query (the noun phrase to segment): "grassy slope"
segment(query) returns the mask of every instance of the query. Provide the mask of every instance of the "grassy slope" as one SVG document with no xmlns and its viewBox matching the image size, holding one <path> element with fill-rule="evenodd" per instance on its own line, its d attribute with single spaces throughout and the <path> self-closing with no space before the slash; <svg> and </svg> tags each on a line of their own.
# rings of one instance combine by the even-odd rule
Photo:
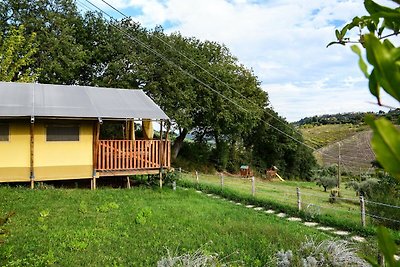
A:
<svg viewBox="0 0 400 267">
<path fill-rule="evenodd" d="M 6 226 L 9 233 L 4 244 L 0 244 L 0 266 L 41 266 L 54 264 L 58 266 L 154 266 L 157 261 L 166 254 L 166 247 L 174 254 L 180 254 L 196 250 L 201 247 L 210 252 L 219 254 L 230 262 L 242 260 L 245 266 L 259 266 L 270 265 L 276 252 L 282 249 L 291 249 L 295 251 L 306 238 L 325 239 L 327 235 L 297 223 L 284 220 L 220 200 L 211 199 L 191 191 L 173 191 L 166 189 L 162 191 L 143 189 L 122 190 L 102 189 L 95 191 L 74 189 L 36 190 L 0 187 L 0 214 L 4 215 L 9 210 L 17 212 Z M 142 225 L 134 222 L 143 208 L 150 209 L 152 213 Z"/>
<path fill-rule="evenodd" d="M 307 126 L 299 127 L 302 133 L 306 142 L 317 150 L 314 154 L 318 160 L 320 164 L 328 166 L 338 163 L 339 147 L 339 141 L 341 146 L 341 157 L 342 169 L 345 171 L 350 171 L 354 173 L 364 172 L 368 171 L 369 167 L 371 166 L 370 162 L 375 158 L 370 146 L 371 132 L 367 126 L 356 126 L 349 124 L 337 124 L 337 125 Z"/>
<path fill-rule="evenodd" d="M 279 203 L 296 208 L 297 206 L 297 199 L 296 188 L 300 188 L 302 203 L 302 209 L 307 212 L 321 214 L 334 218 L 348 224 L 360 225 L 360 216 L 359 212 L 360 208 L 356 197 L 354 191 L 344 188 L 341 189 L 341 198 L 354 199 L 354 203 L 346 201 L 347 202 L 329 203 L 329 192 L 324 192 L 322 187 L 318 187 L 314 182 L 300 182 L 296 181 L 276 182 L 270 182 L 260 179 L 256 179 L 256 196 L 257 198 Z M 224 187 L 234 190 L 238 192 L 250 195 L 252 189 L 251 181 L 247 179 L 228 177 L 224 177 Z M 220 177 L 213 175 L 201 175 L 199 179 L 201 183 L 220 185 Z M 195 181 L 195 175 L 185 175 L 185 179 Z"/>
</svg>

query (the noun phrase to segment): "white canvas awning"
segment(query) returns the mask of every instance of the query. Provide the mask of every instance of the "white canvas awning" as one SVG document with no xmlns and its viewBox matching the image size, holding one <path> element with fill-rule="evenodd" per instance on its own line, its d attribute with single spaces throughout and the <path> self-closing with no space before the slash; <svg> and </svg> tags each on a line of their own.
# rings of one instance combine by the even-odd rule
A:
<svg viewBox="0 0 400 267">
<path fill-rule="evenodd" d="M 59 85 L 24 83 L 0 82 L 0 117 L 38 117 L 61 118 L 111 119 L 140 119 L 145 118 L 155 120 L 164 120 L 169 118 L 142 90 L 135 90 L 108 88 L 81 86 Z"/>
</svg>

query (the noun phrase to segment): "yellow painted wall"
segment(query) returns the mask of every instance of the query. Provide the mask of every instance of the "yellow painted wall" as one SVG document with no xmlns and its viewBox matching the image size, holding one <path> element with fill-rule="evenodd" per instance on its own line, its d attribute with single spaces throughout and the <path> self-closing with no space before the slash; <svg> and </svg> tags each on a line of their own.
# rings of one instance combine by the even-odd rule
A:
<svg viewBox="0 0 400 267">
<path fill-rule="evenodd" d="M 9 141 L 0 141 L 0 181 L 29 181 L 30 171 L 30 139 L 29 132 L 30 130 L 28 122 L 13 122 L 9 124 L 10 130 Z"/>
<path fill-rule="evenodd" d="M 93 160 L 92 155 L 93 151 L 92 147 L 93 141 L 93 124 L 90 122 L 78 122 L 80 128 L 79 137 L 79 141 L 46 141 L 46 126 L 48 123 L 45 122 L 41 123 L 35 123 L 35 180 L 73 179 L 74 178 L 88 178 L 92 177 L 93 167 Z M 51 120 L 49 123 L 52 124 Z"/>
<path fill-rule="evenodd" d="M 35 123 L 34 165 L 35 179 L 37 181 L 88 178 L 92 178 L 93 167 L 92 150 L 93 136 L 93 124 L 90 122 L 76 122 L 80 127 L 80 132 L 79 141 L 46 141 L 46 125 L 55 123 L 53 122 L 39 121 Z M 30 181 L 30 124 L 28 121 L 10 122 L 10 137 L 8 142 L 0 142 L 0 182 L 15 181 Z M 66 123 L 72 123 L 67 121 Z"/>
</svg>

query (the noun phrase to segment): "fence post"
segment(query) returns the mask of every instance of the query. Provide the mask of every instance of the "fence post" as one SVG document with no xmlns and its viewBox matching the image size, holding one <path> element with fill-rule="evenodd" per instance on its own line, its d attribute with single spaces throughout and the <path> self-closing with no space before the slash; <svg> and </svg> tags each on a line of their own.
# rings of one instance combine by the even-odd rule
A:
<svg viewBox="0 0 400 267">
<path fill-rule="evenodd" d="M 297 189 L 297 203 L 298 209 L 300 212 L 301 208 L 301 195 L 299 187 L 297 187 L 296 191 Z"/>
<path fill-rule="evenodd" d="M 176 191 L 176 182 L 174 179 L 172 186 L 173 186 L 173 190 Z"/>
<path fill-rule="evenodd" d="M 362 196 L 360 196 L 360 200 L 361 216 L 361 223 L 364 228 L 366 224 L 365 217 L 365 204 L 364 197 Z"/>
<path fill-rule="evenodd" d="M 252 181 L 252 196 L 255 196 L 255 179 L 253 175 L 251 179 Z"/>
<path fill-rule="evenodd" d="M 199 183 L 199 176 L 197 171 L 195 172 L 196 176 L 196 181 L 198 185 Z"/>
<path fill-rule="evenodd" d="M 224 177 L 223 173 L 221 173 L 220 178 L 221 185 L 221 189 L 223 189 L 224 185 Z"/>
</svg>

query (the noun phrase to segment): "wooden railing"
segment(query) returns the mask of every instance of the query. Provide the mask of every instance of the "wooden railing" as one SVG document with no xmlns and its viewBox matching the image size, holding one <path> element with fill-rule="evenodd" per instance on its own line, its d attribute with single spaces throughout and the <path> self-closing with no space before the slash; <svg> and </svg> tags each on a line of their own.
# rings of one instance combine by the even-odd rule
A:
<svg viewBox="0 0 400 267">
<path fill-rule="evenodd" d="M 97 171 L 116 170 L 138 170 L 157 169 L 161 167 L 160 163 L 162 160 L 164 168 L 170 168 L 170 141 L 150 140 L 99 140 L 97 159 Z M 160 155 L 160 151 L 164 152 L 162 156 Z"/>
</svg>

